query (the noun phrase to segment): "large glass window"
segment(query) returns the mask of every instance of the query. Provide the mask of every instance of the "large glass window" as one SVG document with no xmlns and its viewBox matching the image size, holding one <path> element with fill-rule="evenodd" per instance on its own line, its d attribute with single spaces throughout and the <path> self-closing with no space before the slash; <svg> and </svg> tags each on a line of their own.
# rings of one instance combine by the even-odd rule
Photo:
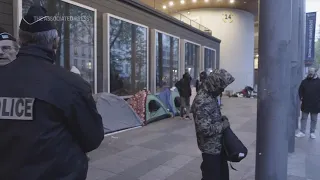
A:
<svg viewBox="0 0 320 180">
<path fill-rule="evenodd" d="M 147 43 L 148 29 L 144 27 L 122 20 L 112 16 L 109 16 L 109 37 L 110 59 L 110 92 L 119 96 L 123 96 L 132 95 L 141 90 L 147 88 L 147 57 L 148 45 Z"/>
<path fill-rule="evenodd" d="M 192 85 L 195 85 L 196 78 L 199 76 L 199 71 L 198 73 L 199 65 L 199 48 L 201 48 L 197 45 L 188 42 L 186 43 L 185 44 L 185 72 L 189 72 L 192 78 Z"/>
<path fill-rule="evenodd" d="M 173 87 L 175 83 L 179 80 L 179 39 L 159 32 L 156 32 L 156 91 L 158 92 L 160 91 L 162 87 Z"/>
<path fill-rule="evenodd" d="M 60 44 L 59 48 L 57 52 L 56 64 L 70 70 L 72 66 L 77 67 L 80 71 L 83 78 L 91 84 L 94 90 L 95 84 L 94 79 L 94 70 L 95 62 L 94 58 L 95 56 L 94 52 L 95 43 L 95 23 L 95 11 L 91 10 L 81 7 L 59 0 L 40 0 L 41 5 L 47 9 L 47 13 L 52 22 L 58 30 L 60 37 Z M 37 0 L 22 0 L 22 15 L 24 16 L 34 1 L 36 2 Z M 77 59 L 81 59 L 83 63 L 78 63 Z M 90 56 L 86 51 L 93 52 Z"/>
<path fill-rule="evenodd" d="M 208 74 L 212 72 L 216 67 L 216 61 L 215 56 L 216 58 L 215 52 L 214 50 L 206 48 L 204 48 L 204 68 L 207 73 Z"/>
</svg>

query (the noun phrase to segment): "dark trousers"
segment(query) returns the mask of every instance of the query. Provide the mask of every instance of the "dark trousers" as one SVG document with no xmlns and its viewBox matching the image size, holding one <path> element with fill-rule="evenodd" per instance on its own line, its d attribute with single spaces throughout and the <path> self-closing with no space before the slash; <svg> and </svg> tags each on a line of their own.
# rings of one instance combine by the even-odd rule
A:
<svg viewBox="0 0 320 180">
<path fill-rule="evenodd" d="M 225 160 L 224 155 L 214 155 L 203 153 L 202 154 L 203 161 L 201 165 L 202 176 L 202 180 L 229 180 L 229 171 L 228 162 Z"/>
<path fill-rule="evenodd" d="M 181 101 L 180 108 L 180 116 L 183 117 L 184 115 L 184 109 L 186 109 L 186 116 L 189 116 L 190 114 L 190 97 L 180 97 Z"/>
</svg>

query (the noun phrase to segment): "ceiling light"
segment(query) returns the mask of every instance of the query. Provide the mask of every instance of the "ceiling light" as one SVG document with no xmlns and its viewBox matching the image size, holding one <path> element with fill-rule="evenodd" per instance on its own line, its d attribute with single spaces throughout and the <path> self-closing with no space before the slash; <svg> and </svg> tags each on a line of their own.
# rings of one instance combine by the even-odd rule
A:
<svg viewBox="0 0 320 180">
<path fill-rule="evenodd" d="M 168 7 L 165 5 L 163 5 L 163 9 L 166 9 Z"/>
<path fill-rule="evenodd" d="M 193 3 L 196 3 L 198 1 L 196 0 L 192 0 Z"/>
<path fill-rule="evenodd" d="M 174 4 L 173 0 L 172 2 L 171 0 L 169 3 L 169 6 L 173 6 Z"/>
<path fill-rule="evenodd" d="M 180 1 L 181 4 L 185 4 L 185 1 L 183 0 Z"/>
<path fill-rule="evenodd" d="M 209 0 L 204 0 L 205 2 L 209 2 Z"/>
<path fill-rule="evenodd" d="M 244 3 L 247 3 L 245 0 Z"/>
<path fill-rule="evenodd" d="M 230 4 L 231 2 L 232 4 L 236 1 L 234 0 L 230 0 Z"/>
</svg>

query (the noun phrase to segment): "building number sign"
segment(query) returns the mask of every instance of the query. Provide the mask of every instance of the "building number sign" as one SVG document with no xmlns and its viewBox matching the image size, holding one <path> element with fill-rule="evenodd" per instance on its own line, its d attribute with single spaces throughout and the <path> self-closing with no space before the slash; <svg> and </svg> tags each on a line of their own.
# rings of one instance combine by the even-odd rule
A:
<svg viewBox="0 0 320 180">
<path fill-rule="evenodd" d="M 223 16 L 222 15 L 222 20 L 226 23 L 232 23 L 234 19 L 233 18 L 234 15 L 230 12 L 226 12 L 222 14 Z"/>
</svg>

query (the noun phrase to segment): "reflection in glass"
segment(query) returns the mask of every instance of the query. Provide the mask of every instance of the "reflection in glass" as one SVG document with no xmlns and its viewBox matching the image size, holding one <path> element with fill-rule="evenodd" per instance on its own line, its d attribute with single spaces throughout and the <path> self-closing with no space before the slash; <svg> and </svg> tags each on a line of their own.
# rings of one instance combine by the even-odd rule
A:
<svg viewBox="0 0 320 180">
<path fill-rule="evenodd" d="M 109 36 L 110 60 L 110 92 L 119 96 L 123 96 L 132 95 L 143 89 L 147 89 L 147 28 L 143 27 L 112 17 L 110 17 L 109 32 L 110 32 Z"/>
<path fill-rule="evenodd" d="M 80 70 L 82 77 L 92 85 L 92 88 L 94 88 L 94 64 L 93 64 L 95 55 L 93 55 L 95 42 L 94 41 L 94 12 L 90 10 L 67 3 L 60 0 L 40 0 L 41 5 L 47 9 L 47 13 L 50 18 L 54 18 L 52 21 L 57 29 L 59 33 L 60 37 L 60 47 L 57 52 L 56 64 L 70 70 L 72 66 L 78 67 L 76 68 Z M 22 14 L 25 15 L 30 7 L 37 0 L 22 0 Z M 65 17 L 70 17 L 73 19 L 66 20 L 62 19 Z M 91 53 L 90 57 L 88 52 Z M 78 63 L 79 60 L 82 63 Z"/>
<path fill-rule="evenodd" d="M 185 44 L 185 72 L 189 72 L 192 78 L 192 83 L 191 83 L 194 87 L 196 79 L 199 75 L 198 69 L 199 67 L 199 48 L 201 48 L 197 45 L 188 42 L 186 43 Z"/>
<path fill-rule="evenodd" d="M 161 91 L 162 86 L 163 87 L 173 87 L 175 83 L 179 80 L 179 68 L 178 70 L 179 62 L 179 39 L 177 38 L 172 37 L 162 33 L 157 32 L 156 35 L 156 90 L 157 92 Z"/>
<path fill-rule="evenodd" d="M 216 67 L 215 52 L 216 51 L 206 48 L 204 50 L 204 68 L 207 73 L 208 74 L 212 72 Z"/>
</svg>

